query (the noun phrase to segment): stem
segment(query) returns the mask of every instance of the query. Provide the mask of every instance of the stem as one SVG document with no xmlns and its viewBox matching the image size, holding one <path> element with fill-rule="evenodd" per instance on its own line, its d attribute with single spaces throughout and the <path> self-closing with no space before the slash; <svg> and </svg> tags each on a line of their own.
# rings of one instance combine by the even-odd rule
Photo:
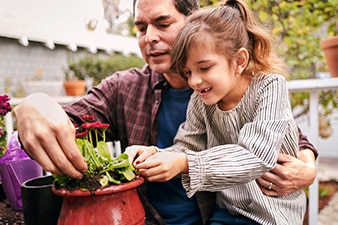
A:
<svg viewBox="0 0 338 225">
<path fill-rule="evenodd" d="M 87 133 L 89 133 L 88 137 L 89 135 L 89 141 L 92 145 L 93 144 L 92 135 L 92 129 L 87 130 L 90 131 Z"/>
<path fill-rule="evenodd" d="M 96 144 L 96 146 L 99 140 L 98 139 L 98 130 L 99 129 L 95 128 L 95 132 Z"/>
</svg>

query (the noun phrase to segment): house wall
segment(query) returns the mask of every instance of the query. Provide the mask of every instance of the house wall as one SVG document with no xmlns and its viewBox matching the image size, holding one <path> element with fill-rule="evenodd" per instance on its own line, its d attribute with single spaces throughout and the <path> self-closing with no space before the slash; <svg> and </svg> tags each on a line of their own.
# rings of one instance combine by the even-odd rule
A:
<svg viewBox="0 0 338 225">
<path fill-rule="evenodd" d="M 45 92 L 53 96 L 60 96 L 65 95 L 62 85 L 62 81 L 64 80 L 64 74 L 63 70 L 67 67 L 67 62 L 70 60 L 75 60 L 80 58 L 86 54 L 92 54 L 83 49 L 79 48 L 75 53 L 71 51 L 62 45 L 55 45 L 55 49 L 50 49 L 44 46 L 44 44 L 39 42 L 29 42 L 29 45 L 26 47 L 20 44 L 17 39 L 15 39 L 0 37 L 0 93 L 6 93 L 12 96 L 19 97 L 23 97 L 28 94 L 39 91 Z M 99 51 L 97 55 L 109 57 L 108 55 Z"/>
</svg>

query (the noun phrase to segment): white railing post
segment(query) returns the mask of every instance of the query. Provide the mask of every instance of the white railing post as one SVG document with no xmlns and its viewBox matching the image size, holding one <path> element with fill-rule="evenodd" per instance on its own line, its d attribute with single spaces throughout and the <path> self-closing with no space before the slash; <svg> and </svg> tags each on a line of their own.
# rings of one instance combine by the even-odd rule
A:
<svg viewBox="0 0 338 225">
<path fill-rule="evenodd" d="M 311 127 L 309 136 L 311 141 L 314 146 L 318 146 L 318 139 L 319 133 L 318 129 L 319 125 L 319 118 L 318 114 L 319 114 L 318 110 L 319 102 L 319 90 L 313 90 L 311 91 L 310 92 L 310 109 L 309 107 L 310 113 L 309 111 L 310 117 L 310 127 Z M 319 184 L 317 176 L 314 182 L 309 188 L 309 197 L 308 214 L 309 218 L 308 223 L 310 225 L 317 225 L 319 208 L 318 206 L 319 196 L 318 189 L 319 191 Z M 317 161 L 317 166 L 318 164 L 318 159 Z"/>
<path fill-rule="evenodd" d="M 8 112 L 5 116 L 5 128 L 7 133 L 6 138 L 7 146 L 8 146 L 10 139 L 10 137 L 12 133 L 14 128 L 13 127 L 13 123 L 12 112 Z"/>
<path fill-rule="evenodd" d="M 288 81 L 289 92 L 310 92 L 309 116 L 310 118 L 310 134 L 308 134 L 309 139 L 316 148 L 318 145 L 319 130 L 318 132 L 319 124 L 319 95 L 320 91 L 338 89 L 338 78 L 330 78 L 328 79 L 318 79 L 296 80 Z M 308 225 L 317 225 L 318 221 L 318 217 L 319 207 L 318 203 L 319 201 L 319 182 L 317 177 L 313 184 L 309 188 L 309 208 Z M 317 169 L 318 167 L 318 159 L 317 161 Z M 319 154 L 320 156 L 320 151 L 318 148 Z"/>
</svg>

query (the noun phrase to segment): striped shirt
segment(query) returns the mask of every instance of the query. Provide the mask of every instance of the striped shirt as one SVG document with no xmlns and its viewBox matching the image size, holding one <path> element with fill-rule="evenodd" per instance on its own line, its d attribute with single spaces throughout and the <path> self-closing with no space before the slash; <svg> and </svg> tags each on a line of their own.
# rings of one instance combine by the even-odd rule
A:
<svg viewBox="0 0 338 225">
<path fill-rule="evenodd" d="M 304 192 L 300 190 L 285 196 L 277 197 L 269 197 L 262 193 L 255 180 L 266 172 L 275 167 L 279 152 L 298 157 L 298 130 L 292 115 L 285 79 L 279 75 L 272 74 L 253 78 L 246 92 L 236 107 L 227 111 L 220 110 L 216 105 L 205 105 L 200 97 L 195 92 L 191 97 L 187 113 L 187 121 L 181 125 L 175 139 L 175 145 L 166 150 L 183 151 L 187 153 L 189 168 L 189 173 L 182 176 L 183 185 L 187 192 L 188 196 L 192 196 L 198 191 L 208 191 L 217 192 L 217 204 L 221 207 L 226 207 L 231 213 L 243 215 L 261 224 L 302 224 L 306 208 L 306 200 Z"/>
</svg>

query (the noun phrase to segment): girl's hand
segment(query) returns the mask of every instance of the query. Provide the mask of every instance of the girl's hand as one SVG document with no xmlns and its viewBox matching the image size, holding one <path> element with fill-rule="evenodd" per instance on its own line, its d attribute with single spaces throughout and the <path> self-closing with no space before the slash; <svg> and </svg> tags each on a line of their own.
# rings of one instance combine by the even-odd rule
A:
<svg viewBox="0 0 338 225">
<path fill-rule="evenodd" d="M 144 177 L 149 181 L 153 181 L 162 182 L 168 181 L 180 173 L 184 173 L 188 172 L 188 166 L 187 157 L 185 153 L 171 152 L 162 151 L 155 154 L 149 157 L 145 161 L 138 163 L 136 163 L 135 167 L 140 173 Z"/>
<path fill-rule="evenodd" d="M 143 162 L 149 157 L 157 152 L 158 152 L 158 148 L 154 146 L 153 146 L 133 145 L 126 148 L 125 153 L 128 155 L 129 163 L 135 167 L 136 169 L 136 165 L 142 162 Z"/>
</svg>

